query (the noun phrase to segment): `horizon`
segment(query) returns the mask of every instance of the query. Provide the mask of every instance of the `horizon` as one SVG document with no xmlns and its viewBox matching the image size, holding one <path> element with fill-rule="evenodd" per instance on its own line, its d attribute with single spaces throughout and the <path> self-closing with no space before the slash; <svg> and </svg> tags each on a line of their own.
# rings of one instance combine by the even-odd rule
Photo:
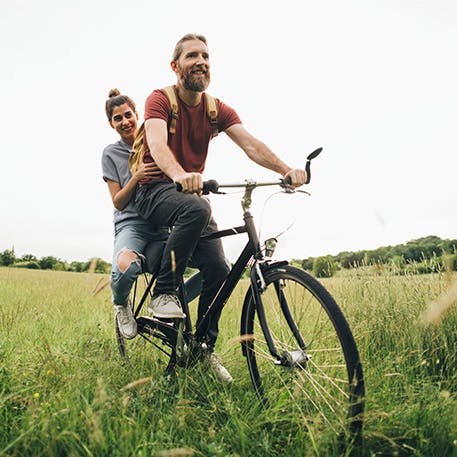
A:
<svg viewBox="0 0 457 457">
<path fill-rule="evenodd" d="M 402 243 L 387 245 L 382 245 L 372 248 L 362 249 L 347 251 L 342 251 L 335 253 L 329 253 L 305 257 L 306 258 L 292 257 L 287 260 L 306 260 L 312 258 L 331 256 L 336 257 L 344 253 L 368 252 L 383 248 L 394 248 L 392 247 L 407 245 L 408 243 L 432 237 L 441 239 L 439 241 L 457 241 L 457 238 L 443 238 L 433 234 L 431 235 L 427 235 L 409 240 Z M 6 250 L 9 250 L 13 252 L 15 256 L 18 260 L 27 255 L 32 255 L 38 259 L 38 260 L 45 257 L 53 257 L 57 260 L 70 264 L 74 262 L 85 263 L 95 260 L 101 260 L 105 262 L 112 263 L 112 259 L 106 259 L 94 256 L 84 259 L 74 259 L 70 260 L 49 254 L 41 256 L 36 256 L 33 252 L 21 253 L 20 255 L 16 256 L 16 251 L 13 245 L 11 248 L 0 250 L 0 254 Z"/>
</svg>

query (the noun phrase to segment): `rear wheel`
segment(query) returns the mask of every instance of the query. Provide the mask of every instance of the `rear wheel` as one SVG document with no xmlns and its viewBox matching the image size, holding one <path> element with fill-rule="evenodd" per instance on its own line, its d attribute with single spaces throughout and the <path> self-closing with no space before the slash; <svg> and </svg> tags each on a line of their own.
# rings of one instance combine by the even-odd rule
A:
<svg viewBox="0 0 457 457">
<path fill-rule="evenodd" d="M 263 274 L 267 288 L 261 295 L 261 305 L 257 309 L 251 288 L 245 298 L 242 320 L 242 344 L 252 382 L 257 393 L 266 407 L 279 408 L 286 414 L 301 417 L 304 424 L 315 426 L 333 427 L 336 432 L 348 431 L 352 434 L 361 430 L 364 405 L 364 389 L 362 368 L 357 348 L 348 324 L 336 302 L 319 282 L 302 270 L 291 266 L 273 266 Z"/>
<path fill-rule="evenodd" d="M 116 317 L 114 320 L 115 332 L 118 349 L 123 361 L 130 366 L 140 369 L 143 367 L 148 370 L 155 368 L 168 371 L 173 368 L 175 361 L 175 353 L 172 342 L 176 340 L 176 330 L 172 322 L 168 323 L 161 322 L 151 318 L 146 315 L 146 302 L 150 299 L 150 294 L 147 290 L 150 279 L 149 275 L 144 274 L 138 278 L 132 289 L 130 300 L 130 304 L 134 315 L 137 314 L 136 318 L 138 329 L 138 335 L 132 339 L 125 338 L 120 331 Z M 139 313 L 136 311 L 140 307 Z M 154 350 L 154 354 L 150 353 Z"/>
</svg>

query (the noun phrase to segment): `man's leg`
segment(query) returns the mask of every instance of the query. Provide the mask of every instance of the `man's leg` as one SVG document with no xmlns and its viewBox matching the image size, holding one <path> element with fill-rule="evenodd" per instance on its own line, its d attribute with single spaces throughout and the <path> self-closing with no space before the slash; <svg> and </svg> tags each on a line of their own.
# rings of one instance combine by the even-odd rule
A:
<svg viewBox="0 0 457 457">
<path fill-rule="evenodd" d="M 203 282 L 198 309 L 198 317 L 196 325 L 198 327 L 212 300 L 215 294 L 219 289 L 230 271 L 230 267 L 225 256 L 221 239 L 205 240 L 201 238 L 192 256 L 192 262 L 202 271 Z M 215 314 L 211 313 L 207 327 L 198 330 L 197 338 L 206 342 L 209 351 L 213 352 L 218 334 L 218 324 L 222 310 Z M 216 222 L 212 218 L 204 234 L 214 233 L 218 230 Z"/>
<path fill-rule="evenodd" d="M 215 294 L 220 288 L 230 270 L 228 262 L 224 254 L 222 243 L 220 239 L 208 240 L 201 239 L 198 244 L 192 257 L 192 261 L 198 266 L 202 273 L 203 278 L 203 285 L 198 308 L 197 328 L 201 322 L 203 317 L 212 301 Z M 220 358 L 214 351 L 215 344 L 218 336 L 219 322 L 222 309 L 219 312 L 210 314 L 208 324 L 204 327 L 198 329 L 197 334 L 197 340 L 206 345 L 206 349 L 202 352 L 204 357 L 212 371 L 218 380 L 223 383 L 231 383 L 233 379 L 230 373 L 224 366 Z M 205 234 L 217 231 L 217 226 L 213 218 L 210 222 Z"/>
<path fill-rule="evenodd" d="M 137 208 L 141 216 L 153 224 L 167 225 L 173 227 L 164 250 L 159 273 L 154 290 L 154 296 L 165 295 L 176 295 L 178 280 L 184 272 L 188 261 L 197 244 L 201 234 L 209 223 L 211 212 L 210 206 L 207 200 L 196 195 L 177 192 L 174 184 L 164 183 L 159 183 L 146 187 L 141 187 L 137 193 L 136 202 Z"/>
</svg>

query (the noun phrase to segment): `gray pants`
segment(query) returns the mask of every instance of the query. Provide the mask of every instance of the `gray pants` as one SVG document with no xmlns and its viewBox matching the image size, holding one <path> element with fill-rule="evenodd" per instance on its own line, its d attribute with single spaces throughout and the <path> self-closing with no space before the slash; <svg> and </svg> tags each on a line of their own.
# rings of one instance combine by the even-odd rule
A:
<svg viewBox="0 0 457 457">
<path fill-rule="evenodd" d="M 198 308 L 197 328 L 211 301 L 211 300 L 228 274 L 229 269 L 220 239 L 209 240 L 199 239 L 204 234 L 208 234 L 217 231 L 217 224 L 211 216 L 211 210 L 209 202 L 205 199 L 194 194 L 186 194 L 177 192 L 174 183 L 156 182 L 138 187 L 135 199 L 135 204 L 140 215 L 156 227 L 166 225 L 173 228 L 165 247 L 159 272 L 153 294 L 175 294 L 178 281 L 184 272 L 189 261 L 202 272 L 203 282 Z M 214 348 L 218 333 L 220 312 L 216 315 L 212 315 L 207 327 L 197 332 L 197 339 L 205 341 L 210 349 Z"/>
</svg>

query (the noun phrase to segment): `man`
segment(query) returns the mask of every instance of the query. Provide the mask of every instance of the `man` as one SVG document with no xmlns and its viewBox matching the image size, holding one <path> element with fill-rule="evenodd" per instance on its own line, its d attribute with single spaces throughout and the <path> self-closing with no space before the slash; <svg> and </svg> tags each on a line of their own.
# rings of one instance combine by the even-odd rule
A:
<svg viewBox="0 0 457 457">
<path fill-rule="evenodd" d="M 141 181 L 136 196 L 136 204 L 139 213 L 152 223 L 159 221 L 173 228 L 165 248 L 159 273 L 149 308 L 150 313 L 159 318 L 185 318 L 176 294 L 176 279 L 183 273 L 190 258 L 203 274 L 203 285 L 198 308 L 197 327 L 210 303 L 212 297 L 222 284 L 229 270 L 220 240 L 199 240 L 202 234 L 217 230 L 208 201 L 202 197 L 202 178 L 210 140 L 214 131 L 207 115 L 207 98 L 202 96 L 210 82 L 210 67 L 207 40 L 203 35 L 187 34 L 177 42 L 170 65 L 177 78 L 175 89 L 179 108 L 179 113 L 174 132 L 169 132 L 172 112 L 168 98 L 162 90 L 156 90 L 147 98 L 145 106 L 145 126 L 146 152 L 143 159 L 145 163 L 154 161 L 163 172 L 162 176 Z M 247 132 L 235 111 L 217 99 L 217 130 L 225 133 L 256 163 L 291 179 L 292 186 L 301 186 L 306 180 L 306 171 L 298 169 L 293 169 L 280 160 L 266 145 Z M 230 381 L 231 377 L 213 353 L 218 333 L 219 316 L 212 316 L 208 328 L 198 330 L 197 338 L 207 345 L 210 362 L 217 376 L 224 381 Z M 182 186 L 182 193 L 176 191 L 176 182 Z"/>
</svg>

